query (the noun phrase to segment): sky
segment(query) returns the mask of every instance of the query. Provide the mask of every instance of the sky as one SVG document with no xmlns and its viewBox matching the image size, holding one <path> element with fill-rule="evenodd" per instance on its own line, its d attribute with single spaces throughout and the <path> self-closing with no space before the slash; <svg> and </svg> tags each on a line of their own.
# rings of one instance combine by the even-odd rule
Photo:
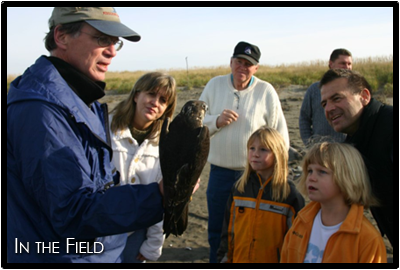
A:
<svg viewBox="0 0 400 270">
<path fill-rule="evenodd" d="M 123 7 L 115 7 L 122 23 L 141 35 L 140 42 L 130 42 L 123 39 L 124 45 L 109 67 L 109 71 L 163 70 L 208 67 L 228 66 L 235 46 L 241 40 L 257 45 L 261 51 L 260 64 L 273 66 L 322 60 L 327 62 L 332 51 L 337 48 L 346 48 L 357 58 L 389 56 L 393 55 L 393 7 L 357 8 L 307 8 L 295 7 L 267 8 L 263 7 L 181 8 L 176 7 L 168 8 L 147 7 L 143 8 Z M 29 7 L 21 8 L 7 7 L 7 74 L 18 75 L 23 73 L 26 68 L 33 64 L 40 55 L 50 55 L 44 46 L 43 40 L 48 30 L 48 21 L 53 8 L 37 8 Z"/>
</svg>

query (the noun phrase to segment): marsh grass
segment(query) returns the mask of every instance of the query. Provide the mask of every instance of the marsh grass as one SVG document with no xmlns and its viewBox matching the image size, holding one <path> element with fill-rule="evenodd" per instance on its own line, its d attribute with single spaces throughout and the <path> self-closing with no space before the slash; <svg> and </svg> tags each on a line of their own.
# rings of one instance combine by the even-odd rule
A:
<svg viewBox="0 0 400 270">
<path fill-rule="evenodd" d="M 269 82 L 277 89 L 293 85 L 297 85 L 307 87 L 313 83 L 320 80 L 323 74 L 327 71 L 328 67 L 327 61 L 318 60 L 314 61 L 285 65 L 284 64 L 275 66 L 261 65 L 255 76 L 261 79 Z M 393 96 L 393 56 L 382 57 L 354 58 L 353 69 L 361 73 L 367 80 L 370 84 L 374 93 L 378 92 L 389 96 Z M 189 89 L 196 87 L 204 87 L 210 79 L 216 76 L 230 73 L 229 62 L 226 66 L 222 66 L 206 68 L 199 67 L 189 68 L 189 75 L 186 69 L 157 70 L 171 74 L 177 82 L 178 87 Z M 107 85 L 105 90 L 114 90 L 113 92 L 122 94 L 130 92 L 134 84 L 138 78 L 149 71 L 135 71 L 133 72 L 126 71 L 122 72 L 107 72 L 105 81 Z M 16 76 L 10 75 L 7 78 L 7 91 L 8 93 L 9 84 Z"/>
</svg>

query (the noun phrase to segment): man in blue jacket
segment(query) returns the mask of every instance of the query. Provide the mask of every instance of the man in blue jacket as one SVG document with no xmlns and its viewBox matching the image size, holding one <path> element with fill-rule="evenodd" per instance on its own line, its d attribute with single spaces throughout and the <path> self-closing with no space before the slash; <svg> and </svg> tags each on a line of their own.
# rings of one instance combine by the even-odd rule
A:
<svg viewBox="0 0 400 270">
<path fill-rule="evenodd" d="M 106 7 L 55 7 L 49 22 L 50 32 L 46 35 L 45 43 L 51 57 L 42 56 L 19 77 L 12 82 L 7 99 L 7 252 L 8 262 L 30 263 L 37 262 L 120 262 L 120 255 L 125 245 L 127 232 L 148 227 L 162 220 L 163 214 L 161 186 L 156 184 L 115 186 L 119 177 L 112 167 L 106 104 L 101 105 L 96 100 L 104 96 L 104 78 L 109 64 L 123 44 L 119 37 L 132 41 L 140 41 L 140 36 L 121 22 L 114 8 Z"/>
</svg>

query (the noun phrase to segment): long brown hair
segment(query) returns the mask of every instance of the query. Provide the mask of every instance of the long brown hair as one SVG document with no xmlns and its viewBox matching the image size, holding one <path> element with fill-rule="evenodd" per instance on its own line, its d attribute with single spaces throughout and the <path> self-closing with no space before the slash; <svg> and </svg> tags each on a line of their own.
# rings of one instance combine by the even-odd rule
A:
<svg viewBox="0 0 400 270">
<path fill-rule="evenodd" d="M 254 132 L 250 137 L 247 144 L 247 152 L 251 144 L 256 140 L 254 139 L 259 139 L 262 145 L 271 150 L 275 158 L 275 162 L 274 169 L 272 177 L 272 199 L 276 201 L 281 202 L 285 200 L 289 196 L 290 192 L 290 187 L 287 181 L 288 173 L 288 151 L 284 140 L 281 134 L 276 130 L 267 126 L 263 126 Z M 254 172 L 248 160 L 243 174 L 241 178 L 236 182 L 236 187 L 239 192 L 244 192 L 244 190 L 251 173 Z"/>
<path fill-rule="evenodd" d="M 133 122 L 135 115 L 136 108 L 135 95 L 143 91 L 145 92 L 154 91 L 165 91 L 168 105 L 164 113 L 160 118 L 153 122 L 151 131 L 147 138 L 154 139 L 157 137 L 161 129 L 163 122 L 167 117 L 172 118 L 176 105 L 177 99 L 175 78 L 167 74 L 159 72 L 151 72 L 140 77 L 133 87 L 128 98 L 120 102 L 110 113 L 114 115 L 111 124 L 111 131 L 115 133 L 119 130 L 129 127 L 129 124 Z"/>
</svg>

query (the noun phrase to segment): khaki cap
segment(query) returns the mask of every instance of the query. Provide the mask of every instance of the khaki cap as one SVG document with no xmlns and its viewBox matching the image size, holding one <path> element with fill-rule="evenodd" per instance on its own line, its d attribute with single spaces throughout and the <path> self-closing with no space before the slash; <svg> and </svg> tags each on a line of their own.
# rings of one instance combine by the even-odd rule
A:
<svg viewBox="0 0 400 270">
<path fill-rule="evenodd" d="M 140 40 L 140 35 L 123 24 L 121 22 L 119 16 L 116 11 L 114 7 L 55 7 L 49 20 L 49 29 L 59 24 L 63 24 L 75 22 L 84 21 L 99 31 L 109 36 L 122 37 L 128 40 L 136 42 Z"/>
</svg>

